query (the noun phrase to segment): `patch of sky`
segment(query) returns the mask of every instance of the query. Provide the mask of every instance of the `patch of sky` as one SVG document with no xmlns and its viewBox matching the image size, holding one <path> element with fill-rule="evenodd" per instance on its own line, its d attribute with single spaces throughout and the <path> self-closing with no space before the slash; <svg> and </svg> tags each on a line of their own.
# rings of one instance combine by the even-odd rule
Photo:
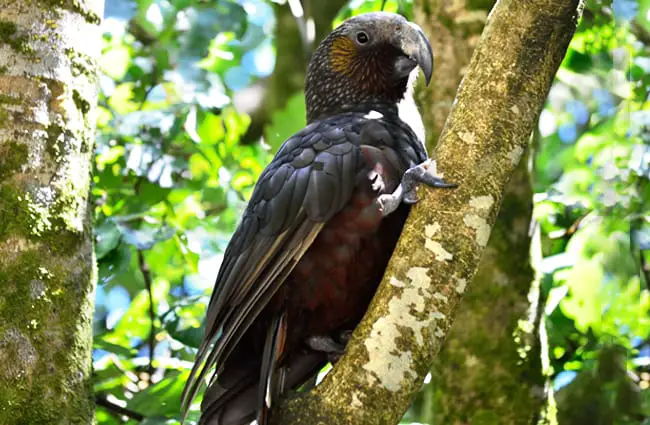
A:
<svg viewBox="0 0 650 425">
<path fill-rule="evenodd" d="M 633 20 L 636 16 L 639 10 L 639 5 L 637 0 L 613 0 L 612 8 L 614 15 L 617 19 L 626 20 Z"/>
<path fill-rule="evenodd" d="M 252 75 L 259 77 L 265 77 L 271 74 L 275 66 L 275 52 L 272 44 L 270 40 L 266 40 L 259 45 L 259 46 L 243 55 L 242 60 L 242 66 Z"/>
<path fill-rule="evenodd" d="M 99 361 L 105 357 L 110 355 L 111 353 L 102 349 L 94 349 L 92 353 L 92 358 L 94 363 L 98 362 Z"/>
<path fill-rule="evenodd" d="M 555 378 L 553 383 L 553 387 L 556 392 L 570 383 L 574 380 L 577 375 L 577 371 L 561 371 Z"/>
<path fill-rule="evenodd" d="M 225 84 L 233 91 L 237 91 L 247 87 L 251 82 L 251 76 L 245 68 L 241 66 L 237 66 L 230 68 L 225 72 L 224 79 Z"/>
<path fill-rule="evenodd" d="M 156 111 L 136 111 L 119 117 L 119 123 L 116 130 L 121 134 L 126 135 L 139 136 L 142 132 L 142 127 L 147 126 L 156 128 L 160 128 L 163 133 L 167 133 L 172 127 L 176 116 L 163 110 L 158 110 Z M 140 154 L 140 151 L 135 150 L 133 154 Z M 142 147 L 133 149 L 147 149 Z M 137 147 L 141 145 L 133 145 Z"/>
<path fill-rule="evenodd" d="M 633 61 L 635 65 L 639 66 L 645 73 L 650 73 L 650 58 L 648 57 L 636 57 Z"/>
<path fill-rule="evenodd" d="M 103 287 L 103 285 L 97 285 L 95 296 L 95 300 L 96 312 L 99 308 L 100 307 L 105 308 L 106 298 L 106 293 Z"/>
<path fill-rule="evenodd" d="M 178 91 L 184 103 L 192 103 L 196 101 L 200 103 L 202 107 L 209 108 L 221 108 L 230 103 L 230 98 L 224 94 L 225 89 L 219 76 L 213 73 L 207 73 L 196 65 L 200 58 L 186 58 L 186 60 L 182 60 L 176 70 L 172 71 L 166 71 L 164 76 L 165 80 L 170 81 L 178 86 Z"/>
<path fill-rule="evenodd" d="M 154 352 L 154 358 L 159 358 L 170 357 L 171 353 L 170 346 L 169 342 L 166 340 L 162 340 L 155 345 Z M 137 356 L 140 357 L 144 357 L 148 358 L 150 350 L 148 344 L 144 344 L 139 350 Z"/>
<path fill-rule="evenodd" d="M 538 126 L 540 133 L 541 137 L 547 137 L 551 135 L 557 131 L 557 126 L 556 119 L 553 113 L 549 109 L 544 109 L 541 113 L 539 120 Z"/>
<path fill-rule="evenodd" d="M 110 77 L 104 74 L 100 73 L 99 78 L 99 84 L 101 89 L 103 93 L 106 97 L 110 97 L 113 93 L 116 87 L 115 81 Z"/>
<path fill-rule="evenodd" d="M 203 293 L 214 285 L 216 274 L 223 260 L 223 254 L 213 254 L 211 255 L 201 256 L 198 263 L 198 274 L 190 276 L 183 282 L 188 295 L 198 295 Z"/>
<path fill-rule="evenodd" d="M 169 155 L 165 155 L 153 163 L 149 169 L 149 172 L 147 176 L 150 181 L 157 182 L 160 187 L 167 188 L 171 188 L 174 183 L 172 176 L 174 170 L 173 163 L 175 161 L 175 157 Z"/>
<path fill-rule="evenodd" d="M 106 319 L 106 325 L 107 329 L 112 329 L 127 310 L 131 300 L 128 292 L 123 286 L 115 286 L 107 293 L 104 304 L 109 313 Z"/>
<path fill-rule="evenodd" d="M 239 0 L 238 2 L 244 9 L 246 11 L 249 22 L 264 28 L 264 33 L 272 33 L 275 22 L 275 17 L 272 7 L 265 2 L 258 0 Z"/>
<path fill-rule="evenodd" d="M 565 107 L 566 111 L 570 113 L 577 124 L 581 126 L 585 125 L 589 119 L 589 111 L 586 105 L 582 102 L 578 100 L 573 100 L 566 103 Z"/>
<path fill-rule="evenodd" d="M 616 112 L 616 108 L 612 94 L 608 90 L 600 88 L 592 90 L 592 95 L 594 99 L 598 105 L 598 113 L 603 116 L 606 117 L 612 116 Z"/>
<path fill-rule="evenodd" d="M 105 19 L 110 19 L 121 20 L 125 22 L 129 20 L 136 12 L 136 3 L 129 0 L 112 0 L 105 3 L 104 15 Z"/>
<path fill-rule="evenodd" d="M 566 144 L 570 144 L 576 141 L 577 137 L 577 127 L 575 122 L 572 121 L 561 124 L 558 130 L 558 136 L 562 142 Z"/>
</svg>

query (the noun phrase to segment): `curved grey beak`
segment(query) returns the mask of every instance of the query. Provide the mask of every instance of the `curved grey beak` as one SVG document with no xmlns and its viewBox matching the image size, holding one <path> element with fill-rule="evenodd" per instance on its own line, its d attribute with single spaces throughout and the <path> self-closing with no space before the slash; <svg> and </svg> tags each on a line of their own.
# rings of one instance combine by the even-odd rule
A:
<svg viewBox="0 0 650 425">
<path fill-rule="evenodd" d="M 401 36 L 400 47 L 402 51 L 408 58 L 416 63 L 422 70 L 424 74 L 427 86 L 431 79 L 433 68 L 433 57 L 432 48 L 426 36 L 420 27 L 413 23 L 409 22 L 404 27 Z"/>
</svg>

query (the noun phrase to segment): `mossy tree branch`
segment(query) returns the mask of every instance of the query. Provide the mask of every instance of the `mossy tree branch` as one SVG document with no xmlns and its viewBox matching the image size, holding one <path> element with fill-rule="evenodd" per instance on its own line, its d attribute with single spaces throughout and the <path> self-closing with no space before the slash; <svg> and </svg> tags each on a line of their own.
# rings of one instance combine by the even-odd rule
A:
<svg viewBox="0 0 650 425">
<path fill-rule="evenodd" d="M 97 59 L 101 49 L 100 17 L 103 13 L 103 0 L 70 0 L 17 2 L 12 0 L 0 0 L 0 364 L 0 421 L 3 425 L 24 424 L 91 424 L 94 420 L 94 403 L 92 398 L 91 363 L 93 304 L 96 274 L 91 229 L 92 207 L 89 200 L 97 93 Z"/>
<path fill-rule="evenodd" d="M 344 356 L 318 387 L 280 405 L 273 419 L 276 424 L 396 424 L 419 389 L 452 324 L 460 300 L 475 274 L 498 212 L 504 190 L 524 151 L 553 79 L 576 27 L 583 6 L 580 0 L 500 0 L 491 13 L 436 149 L 439 168 L 447 180 L 459 183 L 459 188 L 451 191 L 421 189 L 421 201 L 414 207 L 379 288 L 364 319 L 355 331 Z"/>
<path fill-rule="evenodd" d="M 536 423 L 545 401 L 545 378 L 542 374 L 540 337 L 539 333 L 540 313 L 544 304 L 540 298 L 540 289 L 529 260 L 530 241 L 529 226 L 532 213 L 532 187 L 528 162 L 524 156 L 506 188 L 500 211 L 470 290 L 464 297 L 449 334 L 431 370 L 432 379 L 419 393 L 412 407 L 422 422 L 434 425 L 465 423 L 524 424 Z M 450 0 L 415 0 L 414 5 L 415 20 L 430 36 L 437 64 L 433 79 L 434 83 L 426 87 L 420 85 L 417 93 L 426 125 L 427 139 L 430 145 L 437 141 L 453 103 L 456 88 L 464 75 L 494 1 Z"/>
</svg>

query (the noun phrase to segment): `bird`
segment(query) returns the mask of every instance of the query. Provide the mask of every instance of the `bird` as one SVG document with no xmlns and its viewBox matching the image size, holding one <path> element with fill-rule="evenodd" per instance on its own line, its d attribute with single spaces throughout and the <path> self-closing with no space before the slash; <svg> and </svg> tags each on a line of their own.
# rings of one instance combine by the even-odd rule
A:
<svg viewBox="0 0 650 425">
<path fill-rule="evenodd" d="M 256 420 L 259 425 L 267 425 L 276 399 L 313 379 L 322 367 L 341 356 L 351 331 L 360 322 L 378 286 L 412 204 L 417 201 L 416 186 L 421 183 L 437 188 L 455 187 L 432 172 L 435 163 L 428 158 L 423 142 L 422 121 L 412 98 L 413 84 L 420 68 L 428 85 L 434 64 L 431 45 L 420 27 L 398 14 L 377 11 L 352 17 L 336 28 L 318 45 L 310 60 L 305 84 L 306 126 L 285 141 L 259 177 L 243 216 L 225 251 L 206 314 L 204 335 L 182 397 L 184 414 L 214 368 L 201 403 L 200 425 L 244 425 Z"/>
</svg>

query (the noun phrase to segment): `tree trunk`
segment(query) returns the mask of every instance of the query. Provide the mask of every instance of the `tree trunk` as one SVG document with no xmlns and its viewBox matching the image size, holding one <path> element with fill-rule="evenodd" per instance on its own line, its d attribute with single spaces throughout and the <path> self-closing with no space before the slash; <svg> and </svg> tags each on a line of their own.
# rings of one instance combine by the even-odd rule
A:
<svg viewBox="0 0 650 425">
<path fill-rule="evenodd" d="M 534 284 L 534 273 L 529 261 L 530 238 L 529 225 L 532 214 L 532 189 L 527 161 L 522 160 L 506 189 L 502 208 L 493 229 L 471 289 L 463 300 L 454 324 L 432 368 L 432 380 L 420 395 L 417 405 L 421 413 L 419 418 L 428 424 L 487 423 L 529 424 L 535 422 L 543 406 L 544 382 L 540 358 L 540 345 L 537 340 L 538 330 L 539 286 Z M 453 102 L 454 92 L 463 77 L 493 1 L 421 1 L 415 3 L 415 19 L 431 37 L 437 59 L 433 85 L 418 92 L 425 118 L 429 143 L 437 140 Z"/>
<path fill-rule="evenodd" d="M 416 94 L 425 126 L 428 152 L 430 152 L 439 138 L 451 110 L 458 86 L 467 71 L 467 67 L 483 31 L 488 14 L 495 2 L 494 0 L 415 0 L 414 5 L 414 21 L 421 26 L 430 39 L 435 57 L 432 83 L 427 87 L 420 85 Z"/>
<path fill-rule="evenodd" d="M 576 27 L 583 6 L 581 1 L 537 0 L 501 0 L 492 11 L 442 134 L 435 155 L 447 181 L 460 183 L 454 191 L 420 189 L 421 201 L 415 205 L 389 264 L 381 285 L 365 317 L 354 333 L 345 354 L 318 387 L 282 404 L 274 419 L 275 424 L 396 424 L 417 392 L 453 322 L 461 298 L 475 274 L 495 221 L 505 187 L 520 160 L 536 123 L 554 76 Z"/>
<path fill-rule="evenodd" d="M 104 2 L 75 0 L 18 2 L 10 0 L 0 0 L 0 365 L 0 416 L 3 424 L 91 424 L 94 416 L 91 381 L 91 359 L 93 306 L 95 275 L 89 194 L 94 136 L 97 60 L 101 44 L 99 25 Z"/>
</svg>

